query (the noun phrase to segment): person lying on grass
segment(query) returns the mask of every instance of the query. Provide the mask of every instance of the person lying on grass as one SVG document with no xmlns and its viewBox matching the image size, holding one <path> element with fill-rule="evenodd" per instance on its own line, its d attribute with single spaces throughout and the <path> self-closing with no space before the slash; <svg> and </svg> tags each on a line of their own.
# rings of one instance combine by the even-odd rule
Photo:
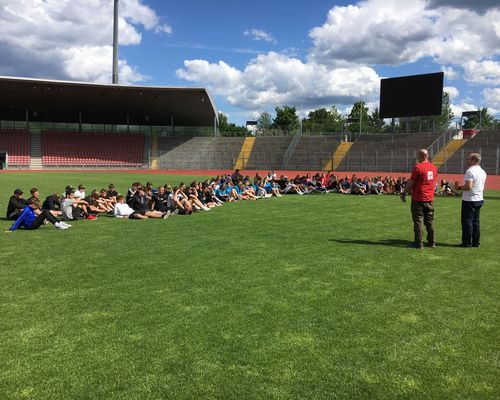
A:
<svg viewBox="0 0 500 400">
<path fill-rule="evenodd" d="M 30 198 L 27 202 L 27 204 L 9 230 L 11 232 L 16 230 L 22 227 L 29 230 L 36 230 L 47 220 L 55 226 L 55 228 L 64 230 L 69 228 L 71 225 L 59 220 L 47 210 L 40 210 L 40 202 L 35 198 Z"/>
</svg>

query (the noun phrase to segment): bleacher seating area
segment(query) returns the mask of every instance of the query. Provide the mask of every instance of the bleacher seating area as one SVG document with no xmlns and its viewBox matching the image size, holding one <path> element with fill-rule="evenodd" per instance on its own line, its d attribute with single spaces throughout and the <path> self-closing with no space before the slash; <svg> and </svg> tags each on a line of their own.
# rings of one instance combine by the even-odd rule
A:
<svg viewBox="0 0 500 400">
<path fill-rule="evenodd" d="M 500 130 L 484 130 L 481 131 L 471 139 L 465 143 L 465 145 L 450 158 L 445 163 L 440 169 L 440 172 L 451 173 L 464 173 L 467 168 L 465 162 L 468 154 L 472 152 L 479 152 L 482 157 L 481 165 L 488 175 L 495 175 L 500 173 L 499 157 L 500 149 Z"/>
<path fill-rule="evenodd" d="M 148 154 L 152 146 L 152 138 L 141 133 L 54 131 L 45 131 L 32 137 L 27 129 L 0 129 L 0 149 L 8 152 L 9 167 L 36 168 L 34 163 L 41 158 L 41 167 L 51 168 L 64 167 L 91 167 L 102 168 L 141 167 L 148 162 Z M 159 169 L 233 169 L 238 160 L 244 159 L 244 169 L 251 170 L 283 169 L 283 157 L 293 138 L 289 136 L 279 137 L 257 137 L 251 150 L 245 155 L 240 154 L 245 138 L 241 137 L 194 137 L 190 134 L 166 137 L 159 136 L 156 140 Z M 336 170 L 346 171 L 409 172 L 414 165 L 419 149 L 426 148 L 440 136 L 439 132 L 411 134 L 363 134 L 359 136 Z M 472 138 L 438 170 L 443 173 L 464 173 L 466 155 L 471 152 L 480 152 L 483 158 L 482 165 L 489 175 L 499 174 L 500 130 L 483 130 Z M 341 136 L 302 136 L 284 168 L 290 170 L 316 171 L 323 169 L 334 153 L 341 141 Z"/>
<path fill-rule="evenodd" d="M 140 133 L 92 132 L 57 131 L 44 131 L 42 134 L 42 165 L 45 167 L 68 166 L 96 166 L 123 167 L 127 166 L 134 167 L 142 166 L 144 154 L 144 135 Z"/>
<path fill-rule="evenodd" d="M 323 136 L 302 136 L 295 149 L 286 166 L 287 169 L 294 170 L 310 170 L 317 171 L 323 169 L 330 159 L 337 148 L 341 140 L 341 135 Z"/>
<path fill-rule="evenodd" d="M 363 134 L 356 140 L 344 159 L 337 169 L 339 171 L 369 171 L 392 172 L 409 172 L 414 165 L 417 155 L 419 149 L 426 148 L 434 142 L 441 134 L 441 132 L 434 133 L 423 133 L 407 134 L 403 133 L 391 134 Z"/>
<path fill-rule="evenodd" d="M 239 137 L 192 137 L 188 138 L 182 137 L 170 137 L 168 138 L 158 138 L 158 143 L 159 165 L 160 169 L 232 169 L 238 157 L 245 138 Z"/>
<path fill-rule="evenodd" d="M 4 150 L 8 152 L 8 162 L 10 166 L 30 166 L 31 143 L 30 139 L 31 137 L 28 131 L 24 129 L 0 129 L 0 150 Z"/>
</svg>

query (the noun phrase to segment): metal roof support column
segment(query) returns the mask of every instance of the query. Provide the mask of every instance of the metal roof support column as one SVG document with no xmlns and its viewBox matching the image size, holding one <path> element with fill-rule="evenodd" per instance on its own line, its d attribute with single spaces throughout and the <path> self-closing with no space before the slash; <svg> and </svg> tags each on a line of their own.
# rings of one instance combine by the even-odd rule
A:
<svg viewBox="0 0 500 400">
<path fill-rule="evenodd" d="M 114 84 L 118 84 L 118 0 L 114 0 L 114 14 L 113 37 L 113 61 L 112 82 Z"/>
</svg>

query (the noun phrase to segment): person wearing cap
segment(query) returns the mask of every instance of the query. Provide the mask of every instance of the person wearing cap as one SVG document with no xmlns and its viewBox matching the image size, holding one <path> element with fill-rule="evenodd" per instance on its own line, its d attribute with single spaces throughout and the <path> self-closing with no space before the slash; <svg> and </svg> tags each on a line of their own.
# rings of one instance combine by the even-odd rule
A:
<svg viewBox="0 0 500 400">
<path fill-rule="evenodd" d="M 51 223 L 58 229 L 64 230 L 70 228 L 71 225 L 59 220 L 55 217 L 47 210 L 40 210 L 40 202 L 35 198 L 30 198 L 15 222 L 8 231 L 12 232 L 22 227 L 29 230 L 33 230 L 37 229 L 47 220 Z"/>
<path fill-rule="evenodd" d="M 24 192 L 20 189 L 15 189 L 13 196 L 10 197 L 8 204 L 6 215 L 7 219 L 12 220 L 16 220 L 26 206 L 26 200 L 22 198 Z"/>
</svg>

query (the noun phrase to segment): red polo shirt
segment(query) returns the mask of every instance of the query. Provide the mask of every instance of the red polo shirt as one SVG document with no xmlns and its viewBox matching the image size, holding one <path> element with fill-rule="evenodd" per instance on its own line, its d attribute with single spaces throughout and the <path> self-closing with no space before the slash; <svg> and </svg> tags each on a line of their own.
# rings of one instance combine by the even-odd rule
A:
<svg viewBox="0 0 500 400">
<path fill-rule="evenodd" d="M 414 185 L 412 187 L 412 201 L 431 202 L 434 200 L 435 183 L 437 179 L 437 169 L 432 163 L 428 161 L 424 161 L 424 162 L 417 164 L 414 168 L 410 179 L 414 181 Z"/>
</svg>

